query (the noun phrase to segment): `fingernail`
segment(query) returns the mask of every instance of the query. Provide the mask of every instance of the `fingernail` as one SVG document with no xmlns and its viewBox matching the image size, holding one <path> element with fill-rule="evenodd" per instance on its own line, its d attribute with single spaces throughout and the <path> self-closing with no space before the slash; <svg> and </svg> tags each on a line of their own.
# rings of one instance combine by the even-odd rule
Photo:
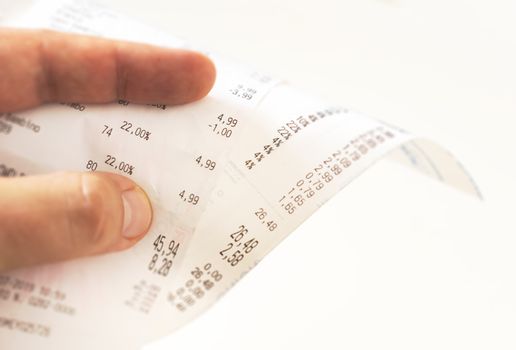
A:
<svg viewBox="0 0 516 350">
<path fill-rule="evenodd" d="M 122 197 L 124 209 L 124 219 L 122 235 L 126 238 L 131 239 L 139 236 L 145 233 L 148 229 L 151 223 L 152 217 L 152 209 L 148 198 L 142 189 L 138 187 L 133 188 L 122 192 Z"/>
</svg>

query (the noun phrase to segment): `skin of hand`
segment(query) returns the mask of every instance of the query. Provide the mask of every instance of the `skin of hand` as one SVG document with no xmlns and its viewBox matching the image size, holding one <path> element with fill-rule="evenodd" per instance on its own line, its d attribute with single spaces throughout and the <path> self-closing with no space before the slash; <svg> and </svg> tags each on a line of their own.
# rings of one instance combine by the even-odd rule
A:
<svg viewBox="0 0 516 350">
<path fill-rule="evenodd" d="M 215 81 L 215 68 L 210 59 L 201 54 L 184 50 L 161 48 L 147 45 L 41 30 L 0 29 L 0 113 L 18 111 L 53 102 L 105 103 L 123 99 L 136 103 L 182 104 L 200 99 L 209 92 Z M 101 172 L 89 173 L 62 172 L 54 174 L 0 179 L 0 271 L 34 265 L 117 251 L 131 247 L 143 237 L 150 227 L 152 219 L 152 207 L 144 191 L 133 181 L 123 176 Z"/>
</svg>

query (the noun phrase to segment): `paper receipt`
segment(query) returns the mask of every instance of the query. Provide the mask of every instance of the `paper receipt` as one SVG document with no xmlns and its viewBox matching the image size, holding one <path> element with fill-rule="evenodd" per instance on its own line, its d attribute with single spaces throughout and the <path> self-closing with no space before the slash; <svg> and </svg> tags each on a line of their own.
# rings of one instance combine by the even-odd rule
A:
<svg viewBox="0 0 516 350">
<path fill-rule="evenodd" d="M 201 101 L 184 106 L 136 105 L 124 100 L 108 105 L 87 105 L 79 103 L 49 105 L 21 113 L 0 113 L 0 175 L 5 176 L 28 175 L 62 170 L 83 171 L 108 171 L 131 177 L 149 194 L 154 210 L 154 221 L 148 235 L 129 251 L 15 271 L 0 275 L 0 344 L 2 349 L 72 349 L 135 349 L 183 325 L 208 308 L 252 268 L 275 246 L 330 198 L 375 162 L 386 155 L 461 190 L 479 195 L 475 184 L 457 161 L 447 152 L 428 141 L 418 139 L 397 127 L 367 117 L 341 106 L 327 103 L 297 90 L 280 80 L 201 48 L 194 47 L 90 2 L 76 1 L 40 1 L 21 17 L 9 22 L 12 26 L 45 28 L 203 51 L 214 61 L 218 72 L 216 84 L 208 96 Z"/>
</svg>

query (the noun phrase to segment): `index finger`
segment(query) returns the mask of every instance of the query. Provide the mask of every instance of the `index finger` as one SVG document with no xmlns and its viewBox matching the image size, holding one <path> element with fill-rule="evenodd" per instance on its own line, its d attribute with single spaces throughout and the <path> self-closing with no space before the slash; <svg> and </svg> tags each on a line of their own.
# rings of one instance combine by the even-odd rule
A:
<svg viewBox="0 0 516 350">
<path fill-rule="evenodd" d="M 215 78 L 215 68 L 210 59 L 199 53 L 184 50 L 163 48 L 142 44 L 110 40 L 87 36 L 67 34 L 44 30 L 26 30 L 0 29 L 0 112 L 8 112 L 33 107 L 46 102 L 64 102 L 103 103 L 124 99 L 137 103 L 181 104 L 197 100 L 206 95 L 213 85 Z"/>
</svg>

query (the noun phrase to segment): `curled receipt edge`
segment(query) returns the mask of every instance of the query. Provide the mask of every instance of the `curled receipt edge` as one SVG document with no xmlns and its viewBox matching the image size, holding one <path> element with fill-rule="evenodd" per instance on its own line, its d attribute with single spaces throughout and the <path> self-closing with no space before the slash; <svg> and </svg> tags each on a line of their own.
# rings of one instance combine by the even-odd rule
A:
<svg viewBox="0 0 516 350">
<path fill-rule="evenodd" d="M 87 171 L 109 171 L 129 176 L 141 185 L 150 196 L 156 217 L 149 234 L 130 251 L 16 271 L 0 275 L 0 343 L 3 349 L 34 348 L 116 348 L 135 349 L 178 328 L 208 308 L 282 240 L 330 198 L 376 161 L 387 155 L 443 182 L 480 197 L 477 187 L 463 168 L 449 153 L 428 141 L 419 139 L 400 129 L 341 107 L 334 107 L 294 89 L 284 82 L 168 36 L 89 1 L 40 1 L 20 18 L 8 23 L 13 26 L 45 28 L 203 51 L 213 59 L 219 75 L 213 91 L 203 100 L 186 106 L 134 105 L 127 101 L 102 106 L 74 104 L 49 105 L 30 111 L 0 115 L 0 171 L 4 176 L 43 173 L 60 170 Z"/>
</svg>

